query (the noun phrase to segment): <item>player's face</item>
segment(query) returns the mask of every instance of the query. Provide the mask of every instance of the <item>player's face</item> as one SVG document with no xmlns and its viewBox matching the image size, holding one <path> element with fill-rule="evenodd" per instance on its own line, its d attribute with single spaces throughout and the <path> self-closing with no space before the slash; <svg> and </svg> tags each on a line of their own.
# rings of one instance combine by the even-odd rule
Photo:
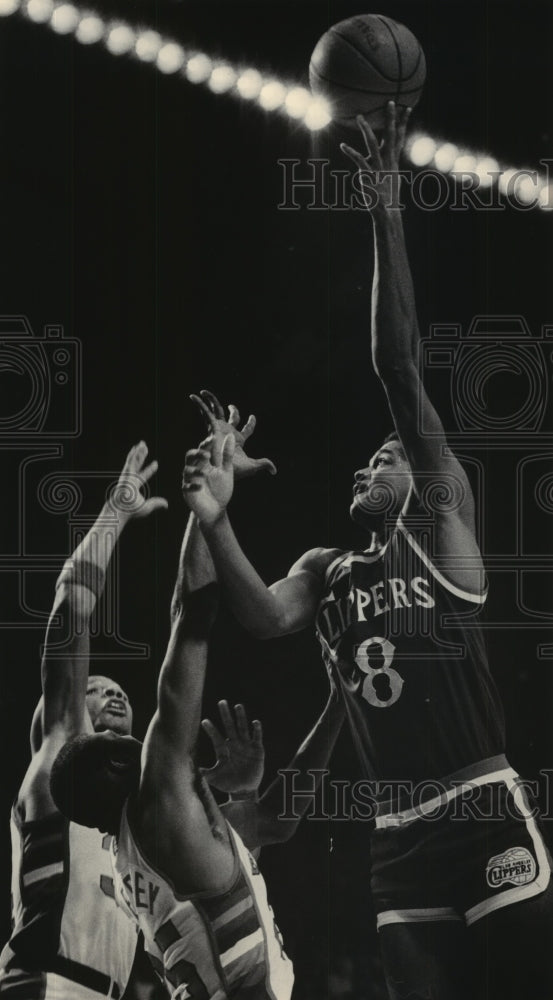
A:
<svg viewBox="0 0 553 1000">
<path fill-rule="evenodd" d="M 89 678 L 86 701 L 87 706 L 93 727 L 96 732 L 107 730 L 123 736 L 130 734 L 132 727 L 132 710 L 127 696 L 119 684 L 106 677 L 96 675 Z"/>
<path fill-rule="evenodd" d="M 350 514 L 353 520 L 370 528 L 377 522 L 381 522 L 385 519 L 397 517 L 401 511 L 407 499 L 412 483 L 410 467 L 399 441 L 391 440 L 382 445 L 372 457 L 367 467 L 359 470 L 354 475 L 353 499 L 350 509 Z"/>
</svg>

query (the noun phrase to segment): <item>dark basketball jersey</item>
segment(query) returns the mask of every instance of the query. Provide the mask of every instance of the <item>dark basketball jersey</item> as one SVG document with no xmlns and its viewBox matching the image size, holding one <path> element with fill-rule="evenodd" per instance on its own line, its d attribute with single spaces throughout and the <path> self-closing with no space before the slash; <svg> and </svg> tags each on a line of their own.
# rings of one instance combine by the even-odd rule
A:
<svg viewBox="0 0 553 1000">
<path fill-rule="evenodd" d="M 336 559 L 327 570 L 325 594 L 317 612 L 317 630 L 326 662 L 344 696 L 353 737 L 366 776 L 373 780 L 418 781 L 446 776 L 472 763 L 504 752 L 504 724 L 500 700 L 489 670 L 482 636 L 474 612 L 485 601 L 485 594 L 471 594 L 454 585 L 439 571 L 400 519 L 383 550 L 378 553 L 349 552 Z"/>
<path fill-rule="evenodd" d="M 91 991 L 115 998 L 123 994 L 130 974 L 137 943 L 137 933 L 134 924 L 116 904 L 109 850 L 111 837 L 70 822 L 58 812 L 37 821 L 22 822 L 15 806 L 11 818 L 12 846 L 12 934 L 0 957 L 0 993 L 9 995 L 17 989 L 21 971 L 42 973 L 39 996 L 48 995 L 45 973 L 51 973 L 63 977 L 54 990 L 57 1000 L 75 1000 Z M 26 983 L 27 997 L 35 995 Z"/>
</svg>

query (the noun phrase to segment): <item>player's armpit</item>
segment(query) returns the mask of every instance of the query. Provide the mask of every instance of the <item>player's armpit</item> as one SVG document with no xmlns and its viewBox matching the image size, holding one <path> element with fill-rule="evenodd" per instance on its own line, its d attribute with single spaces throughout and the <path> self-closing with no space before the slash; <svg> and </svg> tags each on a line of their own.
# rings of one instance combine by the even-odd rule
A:
<svg viewBox="0 0 553 1000">
<path fill-rule="evenodd" d="M 230 843 L 227 825 L 206 783 L 189 757 L 177 767 L 171 759 L 159 760 L 157 774 L 144 766 L 136 802 L 132 809 L 131 824 L 148 860 L 163 871 L 180 893 L 185 894 L 209 891 L 221 891 L 230 884 L 234 870 L 234 855 Z M 164 769 L 164 763 L 169 765 L 170 770 Z"/>
<path fill-rule="evenodd" d="M 338 550 L 318 548 L 307 551 L 291 568 L 287 577 L 271 585 L 269 590 L 275 601 L 275 621 L 272 625 L 268 623 L 262 637 L 271 637 L 293 633 L 307 627 L 313 623 L 322 594 L 326 569 L 338 554 Z"/>
</svg>

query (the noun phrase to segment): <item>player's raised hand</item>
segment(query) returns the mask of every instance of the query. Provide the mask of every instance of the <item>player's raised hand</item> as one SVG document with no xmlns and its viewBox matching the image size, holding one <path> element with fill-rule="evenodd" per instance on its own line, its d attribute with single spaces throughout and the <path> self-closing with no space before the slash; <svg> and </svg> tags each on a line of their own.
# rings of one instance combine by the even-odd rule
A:
<svg viewBox="0 0 553 1000">
<path fill-rule="evenodd" d="M 182 481 L 182 490 L 185 501 L 190 510 L 196 514 L 200 522 L 206 525 L 212 525 L 222 516 L 233 494 L 234 484 L 233 458 L 235 445 L 235 440 L 232 434 L 223 435 L 218 427 L 210 436 L 200 443 L 198 448 L 189 450 L 186 455 Z"/>
<path fill-rule="evenodd" d="M 146 443 L 142 441 L 130 449 L 116 485 L 110 489 L 107 501 L 112 510 L 122 517 L 128 520 L 146 517 L 154 511 L 160 509 L 165 509 L 169 506 L 167 500 L 159 496 L 148 497 L 143 494 L 143 490 L 158 468 L 158 461 L 153 461 L 146 465 L 148 450 Z"/>
<path fill-rule="evenodd" d="M 219 432 L 223 435 L 232 434 L 235 440 L 235 447 L 233 459 L 234 474 L 237 479 L 249 477 L 265 471 L 273 475 L 277 472 L 272 461 L 267 458 L 261 458 L 257 459 L 247 455 L 244 449 L 245 442 L 252 436 L 256 426 L 256 417 L 251 414 L 241 429 L 239 428 L 240 420 L 240 414 L 235 404 L 229 404 L 227 417 L 224 408 L 216 396 L 207 390 L 202 390 L 199 395 L 191 395 L 191 399 L 196 403 L 205 420 L 211 434 Z"/>
<path fill-rule="evenodd" d="M 360 115 L 356 119 L 364 141 L 365 151 L 361 152 L 344 143 L 340 145 L 342 152 L 349 157 L 358 169 L 365 203 L 368 210 L 372 211 L 378 208 L 394 208 L 399 192 L 399 182 L 389 175 L 398 172 L 400 156 L 405 142 L 407 127 L 412 108 L 397 108 L 394 101 L 389 101 L 386 110 L 386 124 L 382 139 L 379 141 L 367 119 Z"/>
<path fill-rule="evenodd" d="M 244 793 L 251 795 L 256 792 L 262 780 L 264 769 L 264 749 L 261 723 L 257 720 L 252 721 L 251 728 L 243 705 L 237 704 L 234 710 L 234 717 L 226 699 L 218 703 L 223 733 L 208 719 L 202 720 L 202 727 L 211 740 L 216 757 L 215 766 L 201 770 L 207 781 L 216 788 L 235 796 Z"/>
</svg>

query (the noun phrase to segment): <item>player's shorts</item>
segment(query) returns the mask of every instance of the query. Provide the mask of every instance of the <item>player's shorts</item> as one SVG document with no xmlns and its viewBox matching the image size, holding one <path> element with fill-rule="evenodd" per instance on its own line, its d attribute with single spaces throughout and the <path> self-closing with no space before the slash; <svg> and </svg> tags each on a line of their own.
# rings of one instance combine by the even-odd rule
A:
<svg viewBox="0 0 553 1000">
<path fill-rule="evenodd" d="M 551 873 L 550 859 L 536 821 L 537 808 L 530 803 L 523 781 L 501 756 L 488 759 L 432 784 L 425 783 L 393 812 L 380 809 L 371 841 L 372 869 L 371 884 L 379 929 L 390 924 L 431 921 L 461 921 L 469 925 L 499 909 L 539 895 L 548 887 Z"/>
</svg>

